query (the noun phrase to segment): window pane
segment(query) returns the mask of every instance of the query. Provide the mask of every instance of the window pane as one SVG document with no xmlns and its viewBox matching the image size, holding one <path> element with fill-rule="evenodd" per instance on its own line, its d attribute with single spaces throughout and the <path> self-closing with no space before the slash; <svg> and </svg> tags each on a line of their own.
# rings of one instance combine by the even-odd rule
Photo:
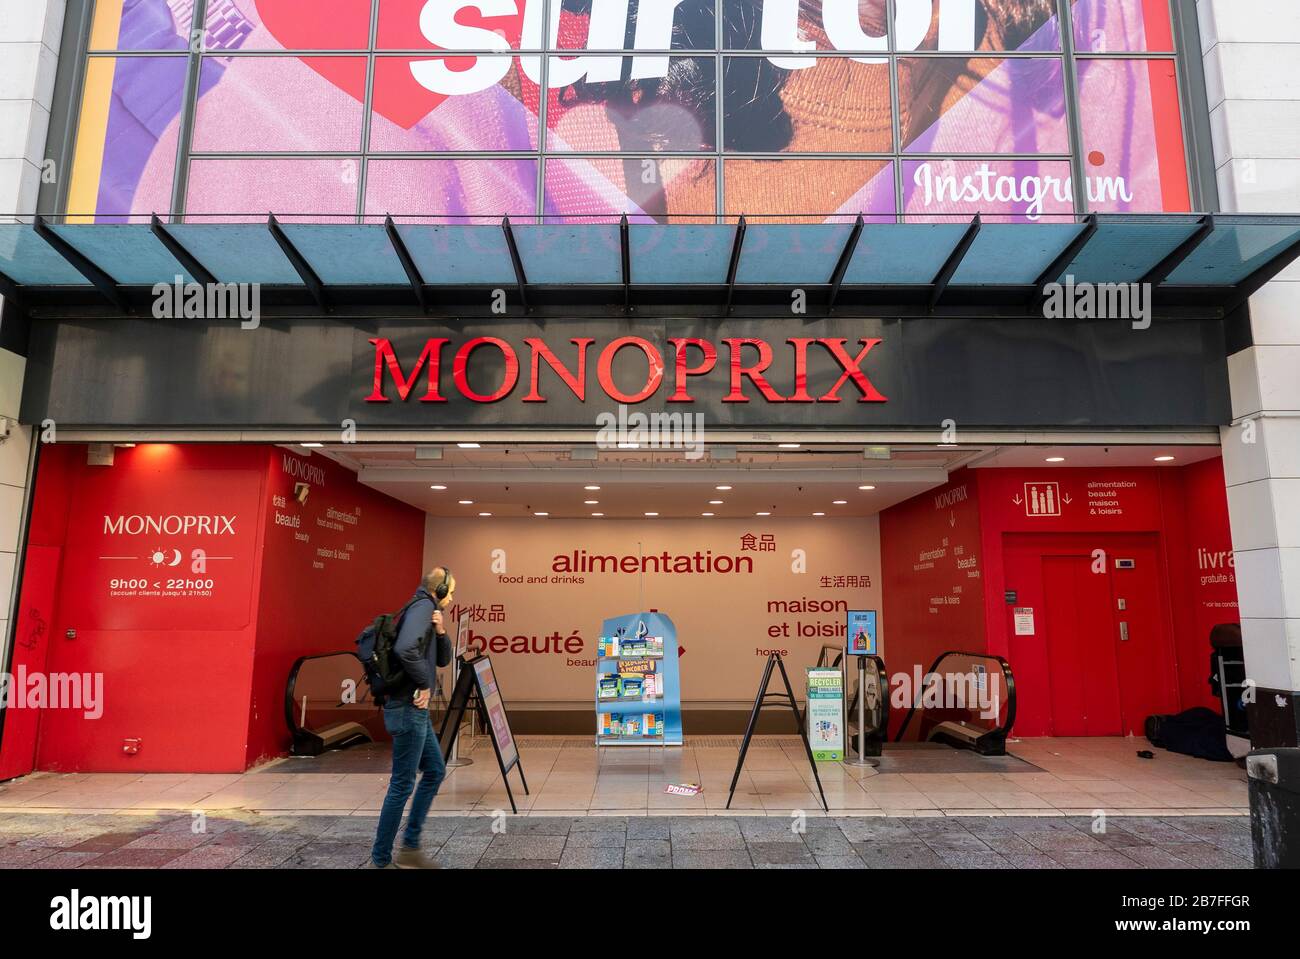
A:
<svg viewBox="0 0 1300 959">
<path fill-rule="evenodd" d="M 160 0 L 98 0 L 95 7 L 89 43 L 89 50 L 170 51 L 188 51 L 189 45 L 188 37 L 193 23 L 193 4 Z M 16 5 L 26 0 L 8 0 Z"/>
<path fill-rule="evenodd" d="M 686 0 L 676 3 L 671 0 L 646 0 L 638 5 L 625 0 L 552 0 L 552 9 L 561 9 L 558 30 L 554 41 L 548 49 L 567 50 L 682 50 L 711 51 L 716 48 L 714 0 Z"/>
<path fill-rule="evenodd" d="M 716 138 L 715 97 L 715 60 L 710 57 L 629 57 L 585 56 L 568 58 L 551 57 L 548 65 L 547 152 L 688 152 L 712 149 Z"/>
<path fill-rule="evenodd" d="M 1173 51 L 1173 40 L 1169 6 L 1169 0 L 1076 0 L 1073 4 L 1073 31 L 1076 50 L 1080 52 Z"/>
<path fill-rule="evenodd" d="M 750 160 L 728 159 L 724 166 L 725 211 L 730 218 L 742 214 L 780 216 L 788 222 L 823 222 L 852 219 L 858 214 L 894 214 L 893 166 L 889 161 L 846 159 L 841 160 L 785 159 Z"/>
<path fill-rule="evenodd" d="M 538 163 L 535 159 L 447 160 L 393 160 L 371 160 L 368 165 L 365 210 L 368 217 L 380 219 L 388 213 L 400 221 L 404 219 L 425 223 L 437 222 L 495 224 L 504 216 L 531 216 L 535 213 Z"/>
<path fill-rule="evenodd" d="M 886 51 L 886 0 L 724 0 L 724 42 L 727 49 L 782 51 L 787 52 L 821 50 L 860 53 Z M 1060 49 L 1059 26 L 1055 17 L 1055 0 L 998 0 L 936 3 L 932 0 L 896 0 L 895 41 L 898 51 L 935 50 L 956 52 L 993 51 L 1055 51 Z"/>
<path fill-rule="evenodd" d="M 205 58 L 201 73 L 201 93 L 196 110 L 193 149 L 200 152 L 269 151 L 354 151 L 360 148 L 367 63 L 363 57 L 239 57 Z"/>
<path fill-rule="evenodd" d="M 1080 113 L 1091 210 L 1105 212 L 1185 212 L 1191 209 L 1174 61 L 1166 60 L 1081 59 L 1078 64 Z"/>
<path fill-rule="evenodd" d="M 206 30 L 205 43 L 208 49 L 288 50 L 366 50 L 369 46 L 371 11 L 371 0 L 329 0 L 327 5 L 318 0 L 209 0 L 205 21 Z"/>
<path fill-rule="evenodd" d="M 832 153 L 841 152 L 872 153 L 891 152 L 893 142 L 888 64 L 862 64 L 843 57 L 786 58 L 789 69 L 772 65 L 766 57 L 726 57 L 724 68 L 724 141 L 727 151 Z"/>
<path fill-rule="evenodd" d="M 1062 62 L 1059 58 L 1010 59 L 900 58 L 899 65 L 901 124 L 905 153 L 1069 153 L 1069 138 L 1065 119 Z"/>
<path fill-rule="evenodd" d="M 549 222 L 607 222 L 626 212 L 635 223 L 657 221 L 676 223 L 713 222 L 716 208 L 716 162 L 710 158 L 601 158 L 548 159 L 545 176 L 545 212 Z"/>
<path fill-rule="evenodd" d="M 779 61 L 778 52 L 821 51 L 862 52 L 887 50 L 886 0 L 765 0 L 723 0 L 725 48 L 737 50 L 767 50 Z"/>
<path fill-rule="evenodd" d="M 903 194 L 905 219 L 916 222 L 967 220 L 977 213 L 990 222 L 1061 222 L 1064 214 L 1073 214 L 1071 167 L 1067 161 L 988 159 L 903 161 Z"/>
<path fill-rule="evenodd" d="M 470 57 L 438 58 L 378 57 L 375 62 L 375 84 L 370 141 L 372 151 L 511 151 L 537 150 L 538 144 L 537 115 L 538 87 L 524 74 L 513 57 Z"/>
<path fill-rule="evenodd" d="M 496 6 L 517 8 L 506 15 L 484 14 L 476 4 L 423 0 L 379 0 L 376 46 L 380 50 L 424 50 L 428 49 L 488 51 L 500 49 L 520 49 L 526 3 L 481 4 L 490 9 Z M 539 49 L 539 41 L 534 40 L 523 47 L 529 49 Z M 539 0 L 529 0 L 529 4 L 541 5 Z"/>
<path fill-rule="evenodd" d="M 88 60 L 77 130 L 75 158 L 66 211 L 76 217 L 94 215 L 97 222 L 117 222 L 129 213 L 170 212 L 177 145 L 175 122 L 180 112 L 188 60 L 175 57 L 142 57 L 120 58 L 95 57 Z"/>
<path fill-rule="evenodd" d="M 246 222 L 264 222 L 271 211 L 280 219 L 326 222 L 340 220 L 355 221 L 358 175 L 358 160 L 348 158 L 243 158 L 239 159 L 195 159 L 190 162 L 186 214 L 191 221 Z"/>
<path fill-rule="evenodd" d="M 1059 21 L 1056 16 L 1056 0 L 966 0 L 959 2 L 934 3 L 930 0 L 897 0 L 898 18 L 896 29 L 898 51 L 903 53 L 913 50 L 935 50 L 943 52 L 993 51 L 1054 52 L 1061 49 Z"/>
</svg>

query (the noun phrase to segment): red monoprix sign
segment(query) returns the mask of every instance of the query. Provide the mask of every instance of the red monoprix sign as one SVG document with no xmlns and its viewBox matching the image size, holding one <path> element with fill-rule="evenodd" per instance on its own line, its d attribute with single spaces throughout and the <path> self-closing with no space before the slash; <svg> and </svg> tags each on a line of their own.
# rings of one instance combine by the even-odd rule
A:
<svg viewBox="0 0 1300 959">
<path fill-rule="evenodd" d="M 582 403 L 587 399 L 589 355 L 595 352 L 596 379 L 603 394 L 617 403 L 634 404 L 649 400 L 659 392 L 671 368 L 672 390 L 666 402 L 691 403 L 690 378 L 727 375 L 730 390 L 721 398 L 723 403 L 749 403 L 751 392 L 768 403 L 841 403 L 840 391 L 851 385 L 856 390 L 858 402 L 883 403 L 888 399 L 873 385 L 861 367 L 881 338 L 860 338 L 854 355 L 844 337 L 790 337 L 775 347 L 765 339 L 754 337 L 723 338 L 717 342 L 695 337 L 668 337 L 666 350 L 644 337 L 620 336 L 595 349 L 594 337 L 572 337 L 563 359 L 542 338 L 525 337 L 523 351 L 500 337 L 480 336 L 464 340 L 451 353 L 451 383 L 459 396 L 476 403 L 494 403 L 510 397 L 520 380 L 522 351 L 528 355 L 528 390 L 522 402 L 547 402 L 539 375 L 544 362 L 568 391 Z M 444 359 L 452 341 L 447 338 L 427 338 L 417 356 L 407 358 L 407 370 L 389 338 L 371 338 L 374 349 L 373 388 L 366 402 L 389 403 L 384 374 L 391 378 L 398 400 L 406 402 L 423 376 L 425 387 L 419 402 L 445 402 Z M 614 360 L 624 349 L 644 360 L 644 373 L 638 372 L 630 389 L 615 382 Z M 820 396 L 809 392 L 809 361 L 832 361 L 839 378 Z M 491 389 L 474 389 L 469 381 L 472 366 L 495 371 Z M 778 348 L 786 352 L 781 368 L 791 371 L 787 381 L 772 385 L 768 371 L 776 362 Z"/>
</svg>

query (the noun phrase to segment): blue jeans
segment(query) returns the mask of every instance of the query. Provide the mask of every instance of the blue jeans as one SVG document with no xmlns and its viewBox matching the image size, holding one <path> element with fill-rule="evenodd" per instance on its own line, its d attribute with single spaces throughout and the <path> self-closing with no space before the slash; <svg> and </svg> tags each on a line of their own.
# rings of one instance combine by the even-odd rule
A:
<svg viewBox="0 0 1300 959">
<path fill-rule="evenodd" d="M 407 800 L 415 793 L 402 844 L 407 848 L 418 849 L 423 822 L 445 776 L 446 768 L 429 710 L 417 708 L 407 701 L 387 704 L 382 708 L 385 727 L 393 739 L 392 771 L 386 796 L 381 810 L 376 837 L 371 856 L 375 866 L 386 866 L 391 862 L 393 847 Z M 417 769 L 421 774 L 419 785 L 415 786 Z"/>
</svg>

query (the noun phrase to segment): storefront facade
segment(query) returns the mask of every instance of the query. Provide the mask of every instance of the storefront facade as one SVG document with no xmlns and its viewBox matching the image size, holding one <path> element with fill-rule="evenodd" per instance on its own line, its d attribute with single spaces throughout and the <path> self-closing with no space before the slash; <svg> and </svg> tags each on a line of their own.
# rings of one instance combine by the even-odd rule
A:
<svg viewBox="0 0 1300 959">
<path fill-rule="evenodd" d="M 179 673 L 206 677 L 193 732 L 157 720 L 194 707 L 193 691 L 160 678 L 89 743 L 77 720 L 6 712 L 2 775 L 46 769 L 239 769 L 284 751 L 283 676 L 298 654 L 345 648 L 360 622 L 408 594 L 422 565 L 454 545 L 459 578 L 487 613 L 473 621 L 476 642 L 503 658 L 502 683 L 539 711 L 572 707 L 588 687 L 596 618 L 658 603 L 704 609 L 719 589 L 735 589 L 734 636 L 716 617 L 685 618 L 684 697 L 706 706 L 742 702 L 752 681 L 734 657 L 817 636 L 845 607 L 881 609 L 883 642 L 902 669 L 966 644 L 1010 658 L 1022 672 L 1024 735 L 1140 734 L 1140 717 L 1203 703 L 1204 633 L 1241 615 L 1249 674 L 1259 687 L 1251 734 L 1256 746 L 1296 745 L 1300 522 L 1291 507 L 1298 443 L 1292 280 L 1300 164 L 1268 135 L 1294 105 L 1281 72 L 1300 29 L 1285 3 L 1269 18 L 1224 2 L 951 0 L 862 5 L 688 2 L 637 15 L 620 0 L 484 5 L 342 2 L 328 21 L 306 15 L 307 4 L 208 0 L 193 48 L 178 3 L 34 3 L 14 29 L 31 61 L 25 115 L 49 129 L 10 164 L 19 229 L 2 236 L 5 439 L 6 664 L 137 677 L 164 642 Z M 489 524 L 421 508 L 366 451 L 400 446 L 427 466 L 467 443 L 523 452 L 541 443 L 610 458 L 597 432 L 634 414 L 678 430 L 699 422 L 701 473 L 668 482 L 787 486 L 741 513 L 675 513 L 671 495 L 564 515 L 504 495 Z M 1056 591 L 1021 570 L 1100 549 L 1135 560 L 1160 603 L 1143 612 L 1163 639 L 1120 671 L 1159 677 L 1149 688 L 1122 686 L 1111 718 L 1071 705 L 1070 661 L 1019 630 L 1014 608 L 1048 610 L 1075 573 L 1060 566 Z M 913 490 L 835 527 L 830 481 L 813 466 L 778 483 L 745 468 L 785 443 L 856 458 L 833 479 L 871 491 L 914 455 Z M 1052 508 L 1029 512 L 1044 466 L 979 457 L 1011 447 L 1199 451 L 1170 467 L 1098 459 L 1052 472 Z M 210 580 L 191 601 L 125 602 L 139 576 Z M 594 575 L 587 557 L 663 555 L 651 577 Z M 937 543 L 980 560 L 961 591 L 931 565 Z M 1075 296 L 1074 280 L 1133 292 L 1123 318 Z M 542 473 L 492 462 L 479 483 L 543 485 Z M 1245 49 L 1263 41 L 1280 48 L 1265 66 Z M 826 491 L 824 507 L 804 505 L 804 487 Z M 508 577 L 548 576 L 542 591 Z M 796 571 L 792 550 L 816 557 Z"/>
</svg>

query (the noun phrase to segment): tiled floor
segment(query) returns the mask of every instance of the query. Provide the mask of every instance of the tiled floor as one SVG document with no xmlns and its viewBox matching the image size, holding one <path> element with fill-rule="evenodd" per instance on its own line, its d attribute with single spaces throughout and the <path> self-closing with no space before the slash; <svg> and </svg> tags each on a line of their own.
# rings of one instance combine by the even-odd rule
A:
<svg viewBox="0 0 1300 959">
<path fill-rule="evenodd" d="M 1002 757 L 988 759 L 938 746 L 915 753 L 889 747 L 879 770 L 827 763 L 818 768 L 832 817 L 1045 816 L 1092 816 L 1099 809 L 1114 817 L 1246 816 L 1248 808 L 1245 772 L 1233 764 L 1211 763 L 1155 749 L 1155 759 L 1139 759 L 1136 751 L 1150 748 L 1143 739 L 1028 739 L 1015 742 L 1009 750 L 1021 763 Z M 524 795 L 516 772 L 510 776 L 521 816 L 533 817 L 789 816 L 795 811 L 824 817 L 799 738 L 761 737 L 750 750 L 729 811 L 725 807 L 737 756 L 737 741 L 729 737 L 691 738 L 680 748 L 594 748 L 587 739 L 528 737 L 521 740 L 522 765 L 532 793 Z M 387 780 L 385 755 L 377 751 L 340 760 L 286 759 L 240 775 L 35 774 L 0 786 L 0 824 L 11 814 L 148 814 L 176 810 L 372 817 L 380 808 Z M 481 738 L 470 752 L 474 764 L 452 769 L 434 805 L 433 815 L 458 817 L 510 808 L 492 752 Z M 696 797 L 666 794 L 666 785 L 691 782 L 704 787 Z"/>
<path fill-rule="evenodd" d="M 802 822 L 752 816 L 551 816 L 498 820 L 494 817 L 458 815 L 428 820 L 422 838 L 423 851 L 443 868 L 980 868 L 1046 869 L 1063 868 L 1248 868 L 1251 863 L 1249 820 L 1239 817 L 1128 817 L 1108 819 L 1100 830 L 1093 819 L 1076 817 L 812 818 Z M 375 816 L 221 814 L 207 817 L 198 833 L 193 815 L 174 812 L 125 816 L 114 814 L 0 814 L 0 868 L 126 868 L 354 868 L 367 866 L 376 823 Z"/>
</svg>

